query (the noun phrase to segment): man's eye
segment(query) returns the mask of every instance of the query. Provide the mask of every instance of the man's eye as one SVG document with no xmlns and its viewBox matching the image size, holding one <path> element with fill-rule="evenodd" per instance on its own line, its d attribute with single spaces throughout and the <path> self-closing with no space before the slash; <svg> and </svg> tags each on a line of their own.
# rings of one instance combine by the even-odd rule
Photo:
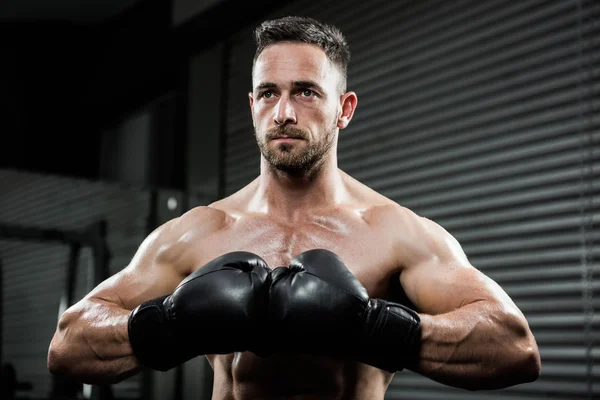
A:
<svg viewBox="0 0 600 400">
<path fill-rule="evenodd" d="M 261 94 L 261 97 L 266 98 L 267 98 L 267 99 L 272 97 L 273 93 L 272 91 L 266 91 Z"/>
<path fill-rule="evenodd" d="M 306 97 L 310 97 L 315 94 L 314 93 L 312 90 L 308 89 L 305 89 L 302 91 L 302 95 Z"/>
</svg>

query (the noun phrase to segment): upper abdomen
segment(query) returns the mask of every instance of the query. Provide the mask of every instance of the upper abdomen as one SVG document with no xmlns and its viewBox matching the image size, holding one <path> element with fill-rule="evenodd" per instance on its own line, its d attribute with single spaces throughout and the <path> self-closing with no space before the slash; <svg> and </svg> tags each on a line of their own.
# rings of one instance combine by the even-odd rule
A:
<svg viewBox="0 0 600 400">
<path fill-rule="evenodd" d="M 233 355 L 217 356 L 212 360 L 215 374 L 213 400 L 280 399 L 307 400 L 311 399 L 362 400 L 382 400 L 392 375 L 357 362 L 332 360 L 327 358 L 302 355 L 287 356 L 277 355 L 262 359 L 251 353 L 237 353 Z"/>
</svg>

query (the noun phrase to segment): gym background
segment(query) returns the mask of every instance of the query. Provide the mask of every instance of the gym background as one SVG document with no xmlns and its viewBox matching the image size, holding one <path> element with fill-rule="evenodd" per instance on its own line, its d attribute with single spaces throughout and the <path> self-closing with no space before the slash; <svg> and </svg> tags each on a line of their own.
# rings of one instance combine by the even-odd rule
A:
<svg viewBox="0 0 600 400">
<path fill-rule="evenodd" d="M 258 174 L 259 151 L 254 141 L 247 96 L 251 86 L 252 28 L 263 19 L 290 14 L 311 16 L 340 26 L 350 44 L 349 88 L 359 95 L 359 106 L 350 127 L 340 133 L 339 166 L 374 189 L 444 226 L 460 241 L 473 264 L 498 282 L 523 310 L 539 343 L 543 371 L 539 381 L 494 392 L 470 392 L 446 387 L 409 372 L 397 373 L 385 399 L 600 399 L 600 343 L 599 252 L 600 186 L 599 1 L 583 0 L 334 1 L 142 0 L 55 0 L 4 0 L 0 5 L 0 250 L 2 399 L 210 399 L 212 372 L 202 357 L 166 373 L 146 372 L 110 387 L 84 386 L 53 378 L 46 369 L 46 354 L 59 314 L 98 283 L 126 265 L 145 236 L 157 226 L 195 206 L 207 204 L 240 188 Z"/>
</svg>

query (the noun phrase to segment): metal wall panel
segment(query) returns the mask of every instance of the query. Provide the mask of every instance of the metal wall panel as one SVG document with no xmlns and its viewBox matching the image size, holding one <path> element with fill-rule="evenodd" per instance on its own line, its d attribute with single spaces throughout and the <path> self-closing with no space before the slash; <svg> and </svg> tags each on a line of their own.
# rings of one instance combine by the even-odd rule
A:
<svg viewBox="0 0 600 400">
<path fill-rule="evenodd" d="M 537 339 L 543 359 L 542 377 L 534 383 L 492 392 L 474 393 L 448 387 L 410 372 L 397 373 L 387 393 L 387 399 L 477 398 L 533 399 L 538 398 L 594 398 L 600 395 L 600 369 L 593 364 L 600 362 L 598 306 L 599 275 L 600 157 L 599 3 L 594 1 L 435 1 L 308 2 L 298 0 L 267 18 L 292 14 L 310 16 L 337 25 L 346 34 L 352 53 L 349 69 L 349 89 L 358 92 L 358 107 L 350 127 L 340 132 L 338 152 L 340 168 L 372 188 L 412 210 L 441 224 L 460 241 L 473 264 L 500 284 L 524 312 Z M 251 68 L 254 51 L 250 29 L 230 38 L 230 68 L 225 141 L 225 192 L 231 195 L 259 174 L 259 153 L 253 135 L 247 93 L 251 88 Z"/>
<path fill-rule="evenodd" d="M 127 265 L 147 233 L 151 199 L 147 189 L 114 183 L 97 182 L 9 170 L 0 170 L 0 224 L 11 224 L 41 228 L 81 231 L 100 219 L 108 221 L 107 241 L 111 255 L 110 274 L 114 274 Z M 11 362 L 17 369 L 19 380 L 33 383 L 33 391 L 26 394 L 32 398 L 45 398 L 50 393 L 52 380 L 45 364 L 49 343 L 56 328 L 60 302 L 66 283 L 66 272 L 69 256 L 69 246 L 61 243 L 2 239 L 0 243 L 0 257 L 4 266 L 3 287 L 3 357 L 5 362 Z M 75 291 L 75 301 L 81 299 L 93 285 L 89 272 L 92 259 L 90 248 L 83 248 L 80 254 Z M 113 386 L 114 393 L 120 398 L 135 398 L 140 394 L 141 376 L 135 376 Z"/>
</svg>

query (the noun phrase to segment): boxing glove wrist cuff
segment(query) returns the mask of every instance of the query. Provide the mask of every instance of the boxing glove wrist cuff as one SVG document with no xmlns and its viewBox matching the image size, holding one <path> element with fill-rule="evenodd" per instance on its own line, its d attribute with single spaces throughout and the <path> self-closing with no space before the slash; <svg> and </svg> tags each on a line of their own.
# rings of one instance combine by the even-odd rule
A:
<svg viewBox="0 0 600 400">
<path fill-rule="evenodd" d="M 400 371 L 407 367 L 413 367 L 419 361 L 421 339 L 420 318 L 417 312 L 400 304 L 389 302 L 379 299 L 371 299 L 365 315 L 364 350 L 361 356 L 363 362 L 391 372 Z"/>
<path fill-rule="evenodd" d="M 180 364 L 190 358 L 187 354 L 189 350 L 184 353 L 181 339 L 176 332 L 175 322 L 169 314 L 169 307 L 164 304 L 170 302 L 171 296 L 161 296 L 141 304 L 130 313 L 128 324 L 128 331 L 130 343 L 135 356 L 142 365 L 155 370 L 166 371 Z"/>
</svg>

